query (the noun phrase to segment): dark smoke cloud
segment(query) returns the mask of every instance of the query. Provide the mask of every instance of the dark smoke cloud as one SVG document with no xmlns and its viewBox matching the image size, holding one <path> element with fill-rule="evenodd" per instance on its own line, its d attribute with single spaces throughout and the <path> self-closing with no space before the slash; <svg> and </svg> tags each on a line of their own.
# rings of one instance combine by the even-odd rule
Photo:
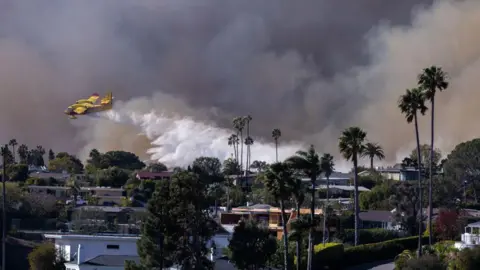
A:
<svg viewBox="0 0 480 270">
<path fill-rule="evenodd" d="M 469 82 L 478 70 L 480 36 L 477 30 L 480 7 L 478 1 L 441 1 L 432 6 L 432 0 L 404 0 L 400 1 L 368 0 L 238 1 L 234 0 L 160 1 L 24 1 L 0 0 L 0 105 L 2 109 L 0 140 L 5 141 L 14 137 L 22 143 L 40 144 L 60 150 L 77 151 L 87 144 L 105 150 L 120 148 L 136 152 L 144 157 L 150 142 L 133 128 L 103 121 L 80 120 L 73 124 L 61 113 L 69 103 L 92 93 L 112 89 L 118 100 L 146 97 L 126 104 L 133 110 L 148 111 L 153 108 L 167 108 L 170 112 L 212 122 L 222 127 L 229 127 L 232 116 L 250 114 L 254 117 L 252 131 L 257 136 L 269 137 L 272 128 L 282 128 L 283 140 L 297 140 L 314 143 L 323 150 L 336 153 L 337 139 L 342 129 L 353 124 L 359 125 L 367 130 L 371 139 L 383 144 L 391 161 L 398 152 L 409 148 L 413 139 L 412 127 L 406 125 L 396 107 L 396 100 L 405 88 L 414 86 L 416 74 L 424 67 L 438 63 L 451 73 L 453 91 L 463 93 L 442 95 L 439 106 L 459 111 L 452 114 L 440 114 L 448 123 L 438 127 L 441 141 L 447 149 L 460 140 L 477 135 L 474 131 L 468 133 L 452 132 L 463 127 L 459 117 L 472 112 L 477 104 L 473 99 L 462 100 L 471 93 Z"/>
</svg>

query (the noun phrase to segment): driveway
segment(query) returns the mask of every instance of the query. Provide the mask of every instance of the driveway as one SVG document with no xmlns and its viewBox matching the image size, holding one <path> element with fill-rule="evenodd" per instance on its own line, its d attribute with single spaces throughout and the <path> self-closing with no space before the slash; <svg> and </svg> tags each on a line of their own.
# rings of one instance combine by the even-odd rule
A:
<svg viewBox="0 0 480 270">
<path fill-rule="evenodd" d="M 394 264 L 391 259 L 387 261 L 383 261 L 372 263 L 371 263 L 355 266 L 347 269 L 350 270 L 393 270 L 394 268 Z"/>
</svg>

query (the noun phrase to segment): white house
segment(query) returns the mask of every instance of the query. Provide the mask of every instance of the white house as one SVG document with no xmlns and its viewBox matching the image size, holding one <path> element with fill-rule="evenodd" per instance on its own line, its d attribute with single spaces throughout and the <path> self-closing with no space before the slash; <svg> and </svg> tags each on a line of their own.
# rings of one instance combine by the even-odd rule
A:
<svg viewBox="0 0 480 270">
<path fill-rule="evenodd" d="M 62 234 L 44 234 L 45 238 L 54 240 L 56 248 L 67 262 L 65 264 L 66 270 L 124 270 L 125 261 L 129 260 L 139 262 L 136 243 L 139 238 L 138 236 L 104 235 L 84 235 Z"/>
<path fill-rule="evenodd" d="M 463 234 L 461 234 L 461 242 L 457 242 L 453 245 L 458 249 L 471 248 L 475 247 L 480 246 L 480 221 L 473 223 L 467 225 Z"/>
</svg>

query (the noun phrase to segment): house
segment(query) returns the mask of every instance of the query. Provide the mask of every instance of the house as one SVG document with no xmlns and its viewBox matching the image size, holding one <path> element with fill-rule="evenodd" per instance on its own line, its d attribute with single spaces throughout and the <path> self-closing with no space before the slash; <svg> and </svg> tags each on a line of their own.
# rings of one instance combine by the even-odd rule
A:
<svg viewBox="0 0 480 270">
<path fill-rule="evenodd" d="M 100 187 L 81 187 L 78 196 L 82 198 L 86 198 L 91 197 L 98 199 L 98 204 L 103 205 L 117 205 L 121 204 L 123 199 L 126 198 L 126 191 L 122 188 Z M 47 186 L 29 185 L 28 188 L 29 192 L 35 192 L 40 193 L 51 194 L 60 199 L 66 200 L 71 198 L 73 194 L 71 187 L 61 186 Z"/>
<path fill-rule="evenodd" d="M 29 192 L 33 193 L 50 194 L 55 196 L 56 198 L 61 199 L 66 199 L 70 198 L 71 194 L 71 189 L 70 187 L 60 186 L 45 186 L 29 185 L 28 188 Z"/>
<path fill-rule="evenodd" d="M 399 230 L 400 226 L 396 224 L 394 220 L 392 211 L 380 210 L 369 210 L 367 211 L 363 211 L 359 213 L 360 225 L 359 227 L 365 229 L 376 228 L 380 228 L 388 230 Z"/>
<path fill-rule="evenodd" d="M 139 259 L 137 251 L 137 246 L 138 236 L 106 235 L 85 235 L 63 234 L 45 234 L 44 237 L 54 242 L 56 248 L 64 259 L 66 260 L 65 264 L 66 270 L 124 270 L 125 261 L 130 260 L 138 263 Z"/>
<path fill-rule="evenodd" d="M 232 180 L 232 181 L 235 186 L 239 186 L 243 188 L 242 189 L 246 190 L 250 190 L 252 186 L 255 182 L 256 176 L 257 178 L 257 173 L 248 172 L 247 174 L 245 171 L 243 175 L 228 175 L 227 178 Z"/>
<path fill-rule="evenodd" d="M 141 171 L 136 174 L 136 178 L 140 180 L 169 180 L 173 174 L 173 172 L 171 171 L 155 172 Z"/>
<path fill-rule="evenodd" d="M 416 168 L 412 167 L 405 167 L 398 163 L 393 166 L 387 167 L 378 167 L 377 166 L 376 171 L 386 179 L 390 180 L 403 181 L 409 181 L 418 180 L 418 171 Z M 370 170 L 366 170 L 361 172 L 360 171 L 359 175 L 367 175 L 371 173 L 371 171 Z"/>
<path fill-rule="evenodd" d="M 267 225 L 270 231 L 279 239 L 283 237 L 281 212 L 280 208 L 264 204 L 256 204 L 256 205 L 234 208 L 233 207 L 230 213 L 220 213 L 220 224 L 228 230 L 229 225 L 232 230 L 235 225 L 243 218 L 247 218 L 252 217 L 261 223 Z M 291 209 L 287 209 L 285 212 L 286 216 L 286 220 L 290 220 L 291 218 L 296 216 L 295 211 Z M 310 209 L 300 209 L 300 214 L 305 215 L 310 213 Z M 316 215 L 322 215 L 322 209 L 316 209 L 315 212 Z"/>
<path fill-rule="evenodd" d="M 454 244 L 454 247 L 460 250 L 463 249 L 468 248 L 472 248 L 476 247 L 480 245 L 480 221 L 476 221 L 478 222 L 471 223 L 467 225 L 464 229 L 464 233 L 462 234 L 461 235 L 461 241 Z"/>
<path fill-rule="evenodd" d="M 140 230 L 140 226 L 141 220 L 146 216 L 146 208 L 138 207 L 128 207 L 106 206 L 82 206 L 74 209 L 71 216 L 71 222 L 70 224 L 74 226 L 73 228 L 82 231 L 82 229 L 95 228 L 98 232 L 99 228 L 103 228 L 109 231 L 124 234 L 138 233 Z"/>
</svg>

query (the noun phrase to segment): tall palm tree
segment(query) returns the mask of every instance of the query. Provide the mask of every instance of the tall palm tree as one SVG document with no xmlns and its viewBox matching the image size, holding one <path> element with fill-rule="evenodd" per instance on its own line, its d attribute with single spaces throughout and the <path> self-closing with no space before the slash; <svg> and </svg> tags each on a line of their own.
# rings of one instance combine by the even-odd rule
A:
<svg viewBox="0 0 480 270">
<path fill-rule="evenodd" d="M 252 144 L 253 146 L 254 141 L 252 137 L 248 136 L 245 139 L 245 144 L 247 147 L 246 165 L 246 172 L 248 173 L 250 169 L 251 157 L 251 153 L 250 148 Z"/>
<path fill-rule="evenodd" d="M 303 184 L 301 180 L 301 179 L 296 178 L 290 183 L 292 184 L 291 189 L 291 194 L 295 202 L 295 207 L 297 215 L 297 220 L 299 220 L 301 215 L 301 206 L 303 203 L 305 199 L 305 192 Z M 299 232 L 296 237 L 296 256 L 297 260 L 296 265 L 296 269 L 299 270 L 301 269 L 301 242 L 302 240 Z"/>
<path fill-rule="evenodd" d="M 233 147 L 234 155 L 235 160 L 238 162 L 238 146 L 239 140 L 237 135 L 236 134 L 232 134 L 228 139 L 228 145 Z"/>
<path fill-rule="evenodd" d="M 9 144 L 12 148 L 13 162 L 15 163 L 16 161 L 16 157 L 15 159 L 16 155 L 15 152 L 15 148 L 18 144 L 16 139 L 12 139 L 10 140 L 8 146 Z"/>
<path fill-rule="evenodd" d="M 329 179 L 332 173 L 333 173 L 334 167 L 333 156 L 327 153 L 325 153 L 322 157 L 320 162 L 321 164 L 321 168 L 326 178 L 326 201 L 324 205 L 323 213 L 324 217 L 323 222 L 323 244 L 325 245 L 327 239 L 325 231 L 326 233 L 327 225 L 326 227 L 328 215 L 327 214 L 329 202 Z"/>
<path fill-rule="evenodd" d="M 359 244 L 359 237 L 358 233 L 359 223 L 359 205 L 358 182 L 358 156 L 362 154 L 364 150 L 364 142 L 366 137 L 366 133 L 361 128 L 357 127 L 349 127 L 343 131 L 339 139 L 339 149 L 341 153 L 345 159 L 353 162 L 354 170 L 354 211 L 355 227 L 354 229 L 355 233 L 355 237 L 354 242 L 355 246 Z"/>
<path fill-rule="evenodd" d="M 425 92 L 425 98 L 430 101 L 431 105 L 431 142 L 430 157 L 429 172 L 428 195 L 428 202 L 429 206 L 428 219 L 428 227 L 430 233 L 432 230 L 432 217 L 433 213 L 432 202 L 432 188 L 433 170 L 434 148 L 434 109 L 436 92 L 437 90 L 441 92 L 447 88 L 449 84 L 447 80 L 447 74 L 440 67 L 433 66 L 423 69 L 423 71 L 418 77 L 418 83 Z M 429 245 L 432 245 L 432 232 L 429 235 Z"/>
<path fill-rule="evenodd" d="M 246 171 L 248 171 L 250 166 L 251 158 L 250 146 L 253 144 L 253 140 L 250 136 L 250 122 L 252 121 L 252 117 L 249 115 L 248 115 L 243 118 L 246 128 L 246 137 L 245 141 L 246 149 Z M 248 142 L 249 144 L 246 143 Z"/>
<path fill-rule="evenodd" d="M 316 182 L 317 178 L 321 173 L 320 158 L 312 144 L 307 151 L 297 151 L 296 155 L 289 158 L 285 161 L 288 163 L 295 169 L 302 172 L 309 177 L 311 185 L 311 189 L 310 190 L 311 194 L 310 217 L 309 243 L 308 246 L 307 269 L 313 269 L 313 235 L 315 227 L 315 204 Z"/>
<path fill-rule="evenodd" d="M 281 211 L 282 227 L 283 231 L 284 251 L 284 269 L 289 270 L 288 251 L 288 239 L 287 222 L 285 212 L 285 202 L 290 199 L 291 192 L 290 188 L 291 188 L 293 180 L 293 172 L 290 168 L 286 163 L 274 163 L 266 170 L 264 181 L 266 189 L 273 195 L 280 205 Z"/>
<path fill-rule="evenodd" d="M 2 160 L 3 164 L 2 169 L 2 222 L 3 220 L 2 227 L 2 269 L 5 269 L 6 255 L 5 257 L 6 251 L 6 198 L 6 176 L 7 178 L 6 171 L 6 158 L 8 150 L 8 145 L 6 145 L 0 149 L 2 156 Z"/>
<path fill-rule="evenodd" d="M 405 117 L 408 124 L 414 122 L 415 131 L 417 148 L 417 153 L 418 161 L 417 159 L 418 182 L 418 192 L 420 207 L 422 209 L 422 198 L 421 163 L 422 165 L 421 156 L 418 123 L 418 113 L 424 115 L 428 108 L 425 105 L 425 94 L 422 90 L 418 88 L 412 89 L 407 89 L 405 94 L 401 96 L 398 102 L 398 106 L 401 112 Z M 423 210 L 419 211 L 419 227 L 418 250 L 418 255 L 421 256 L 422 252 L 422 238 Z"/>
<path fill-rule="evenodd" d="M 275 142 L 276 158 L 276 162 L 278 162 L 278 140 L 281 136 L 281 132 L 280 129 L 273 129 L 272 133 L 272 137 L 273 137 Z"/>
<path fill-rule="evenodd" d="M 239 159 L 241 170 L 243 170 L 243 131 L 245 127 L 245 121 L 243 117 L 235 117 L 233 121 L 233 126 L 240 138 L 239 143 L 241 144 L 240 147 L 240 161 Z"/>
<path fill-rule="evenodd" d="M 363 154 L 362 152 L 362 157 L 368 157 L 370 160 L 370 170 L 373 171 L 374 169 L 373 162 L 374 158 L 377 158 L 379 160 L 383 160 L 385 157 L 383 149 L 379 144 L 370 142 L 366 144 L 365 143 L 365 148 Z"/>
</svg>

